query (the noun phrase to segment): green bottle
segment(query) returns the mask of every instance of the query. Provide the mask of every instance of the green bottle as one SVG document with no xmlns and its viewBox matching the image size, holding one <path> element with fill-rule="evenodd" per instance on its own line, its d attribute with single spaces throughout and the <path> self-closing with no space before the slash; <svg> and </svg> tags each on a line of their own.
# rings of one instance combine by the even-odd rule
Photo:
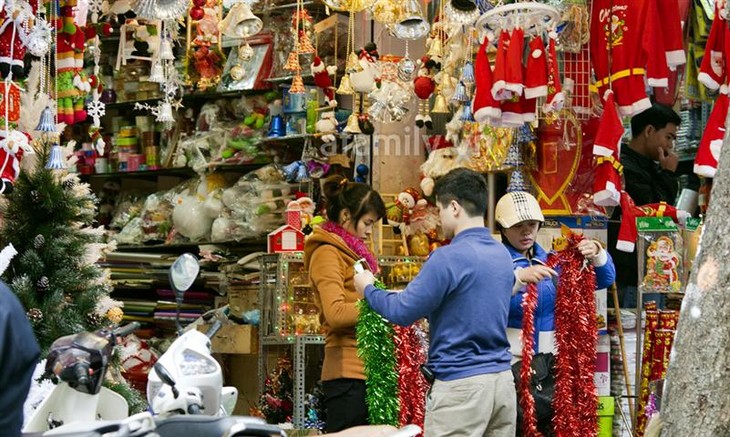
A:
<svg viewBox="0 0 730 437">
<path fill-rule="evenodd" d="M 312 134 L 316 132 L 316 123 L 318 118 L 319 98 L 318 90 L 313 88 L 310 92 L 309 98 L 306 104 L 306 133 Z"/>
</svg>

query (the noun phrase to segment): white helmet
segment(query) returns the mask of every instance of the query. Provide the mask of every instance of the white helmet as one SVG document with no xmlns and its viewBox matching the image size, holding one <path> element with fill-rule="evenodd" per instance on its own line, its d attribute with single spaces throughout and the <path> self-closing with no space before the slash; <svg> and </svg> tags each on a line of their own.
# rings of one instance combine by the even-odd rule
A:
<svg viewBox="0 0 730 437">
<path fill-rule="evenodd" d="M 544 217 L 538 202 L 530 193 L 522 191 L 514 191 L 506 194 L 497 202 L 495 213 L 495 220 L 504 228 L 509 228 L 521 222 L 531 220 L 539 221 L 540 223 L 544 222 Z"/>
</svg>

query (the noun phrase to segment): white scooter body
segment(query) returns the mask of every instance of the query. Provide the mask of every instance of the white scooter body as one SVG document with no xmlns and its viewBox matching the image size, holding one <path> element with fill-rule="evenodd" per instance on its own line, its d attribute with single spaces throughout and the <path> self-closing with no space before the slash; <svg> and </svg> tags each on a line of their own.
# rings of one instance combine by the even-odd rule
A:
<svg viewBox="0 0 730 437">
<path fill-rule="evenodd" d="M 65 382 L 59 382 L 51 392 L 49 396 L 44 399 L 35 411 L 23 430 L 24 433 L 41 433 L 49 430 L 49 420 L 63 423 L 65 425 L 53 429 L 63 433 L 64 426 L 81 422 L 89 423 L 98 420 L 105 420 L 116 421 L 128 417 L 128 406 L 124 397 L 109 389 L 102 387 L 100 392 L 95 395 L 83 393 L 73 389 Z"/>
<path fill-rule="evenodd" d="M 147 393 L 149 404 L 156 415 L 185 414 L 191 413 L 188 408 L 192 403 L 200 406 L 203 414 L 212 416 L 221 415 L 231 415 L 238 393 L 236 387 L 223 387 L 223 379 L 222 370 L 218 362 L 211 356 L 210 339 L 204 334 L 196 330 L 189 330 L 176 339 L 165 353 L 157 361 L 169 372 L 175 383 L 175 387 L 179 392 L 179 397 L 174 397 L 172 387 L 163 383 L 155 371 L 151 371 L 148 376 Z"/>
</svg>

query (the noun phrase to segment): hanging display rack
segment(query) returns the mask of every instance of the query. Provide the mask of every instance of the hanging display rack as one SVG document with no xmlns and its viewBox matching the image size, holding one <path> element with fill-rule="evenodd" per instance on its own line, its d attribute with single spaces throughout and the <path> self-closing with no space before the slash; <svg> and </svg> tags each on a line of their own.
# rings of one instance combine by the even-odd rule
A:
<svg viewBox="0 0 730 437">
<path fill-rule="evenodd" d="M 537 2 L 519 2 L 506 5 L 498 6 L 483 13 L 476 21 L 476 27 L 486 32 L 493 32 L 499 29 L 505 28 L 505 22 L 507 27 L 511 27 L 518 25 L 527 33 L 540 33 L 544 31 L 555 30 L 560 20 L 560 13 L 555 7 Z"/>
</svg>

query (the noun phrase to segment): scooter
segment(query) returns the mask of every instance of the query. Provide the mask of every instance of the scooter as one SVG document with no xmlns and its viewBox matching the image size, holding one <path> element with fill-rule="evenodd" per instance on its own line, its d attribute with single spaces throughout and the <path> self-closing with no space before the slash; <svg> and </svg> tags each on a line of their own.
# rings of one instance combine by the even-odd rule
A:
<svg viewBox="0 0 730 437">
<path fill-rule="evenodd" d="M 185 292 L 191 287 L 198 275 L 200 269 L 198 261 L 192 254 L 186 253 L 176 259 L 169 271 L 170 284 L 175 292 L 176 300 L 176 323 L 179 336 L 165 353 L 161 355 L 148 376 L 147 391 L 147 399 L 153 413 L 161 417 L 190 414 L 194 415 L 201 414 L 211 416 L 231 416 L 239 393 L 235 387 L 224 387 L 221 366 L 211 355 L 211 339 L 222 325 L 218 319 L 205 334 L 193 329 L 183 331 L 180 321 L 180 306 L 183 301 Z"/>
<path fill-rule="evenodd" d="M 126 336 L 138 328 L 140 323 L 135 322 L 115 330 L 103 329 L 93 332 L 83 332 L 59 338 L 52 344 L 46 362 L 45 373 L 58 383 L 35 411 L 23 430 L 24 433 L 40 433 L 76 422 L 86 423 L 97 420 L 119 420 L 128 417 L 128 405 L 123 397 L 102 385 L 117 338 Z"/>
</svg>

